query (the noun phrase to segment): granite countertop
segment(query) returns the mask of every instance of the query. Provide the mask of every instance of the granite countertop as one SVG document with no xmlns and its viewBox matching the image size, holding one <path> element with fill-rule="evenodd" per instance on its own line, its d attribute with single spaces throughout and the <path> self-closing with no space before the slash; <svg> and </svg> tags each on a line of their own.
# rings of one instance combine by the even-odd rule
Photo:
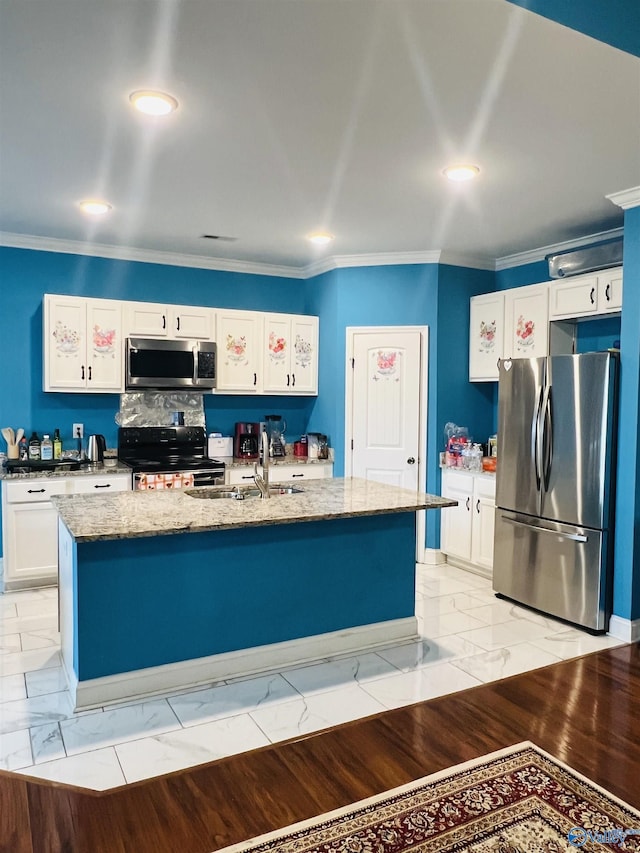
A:
<svg viewBox="0 0 640 853">
<path fill-rule="evenodd" d="M 19 472 L 15 471 L 10 472 L 1 467 L 0 471 L 0 480 L 10 481 L 36 479 L 53 479 L 63 477 L 80 477 L 104 475 L 109 476 L 117 474 L 126 474 L 131 475 L 131 468 L 118 460 L 116 466 L 106 466 L 102 463 L 81 463 L 81 467 L 75 470 L 71 470 L 64 464 L 54 471 L 39 470 Z"/>
<path fill-rule="evenodd" d="M 261 526 L 441 508 L 456 505 L 456 501 L 436 496 L 360 479 L 336 478 L 306 482 L 299 494 L 273 496 L 268 500 L 249 498 L 241 501 L 230 499 L 196 499 L 180 491 L 133 491 L 107 495 L 76 495 L 51 498 L 61 518 L 77 542 L 82 542 L 219 530 L 250 526 Z"/>
<path fill-rule="evenodd" d="M 269 462 L 271 466 L 295 464 L 316 465 L 333 465 L 333 459 L 322 459 L 303 457 L 298 457 L 288 454 L 283 457 L 270 457 Z M 225 463 L 226 468 L 235 468 L 252 466 L 257 462 L 260 464 L 258 459 L 251 459 L 232 457 L 217 456 L 216 459 Z"/>
</svg>

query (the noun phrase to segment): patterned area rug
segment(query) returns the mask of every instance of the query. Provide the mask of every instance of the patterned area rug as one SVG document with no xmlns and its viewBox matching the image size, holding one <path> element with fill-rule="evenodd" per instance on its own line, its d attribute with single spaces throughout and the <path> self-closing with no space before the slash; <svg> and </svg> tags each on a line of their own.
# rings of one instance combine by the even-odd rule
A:
<svg viewBox="0 0 640 853">
<path fill-rule="evenodd" d="M 640 851 L 640 813 L 530 743 L 525 742 L 359 802 L 350 806 L 225 849 L 224 853 L 243 851 L 258 853 L 406 853 L 411 850 L 426 853 L 558 853 L 562 851 Z"/>
</svg>

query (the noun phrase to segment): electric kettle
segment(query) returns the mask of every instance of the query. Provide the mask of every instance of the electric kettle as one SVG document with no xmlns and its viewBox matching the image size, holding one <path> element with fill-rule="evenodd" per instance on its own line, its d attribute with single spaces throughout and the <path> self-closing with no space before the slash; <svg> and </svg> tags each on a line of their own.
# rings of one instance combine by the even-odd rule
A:
<svg viewBox="0 0 640 853">
<path fill-rule="evenodd" d="M 103 462 L 104 458 L 104 452 L 106 448 L 106 441 L 104 436 L 100 434 L 94 434 L 89 436 L 87 446 L 87 457 L 89 462 Z"/>
</svg>

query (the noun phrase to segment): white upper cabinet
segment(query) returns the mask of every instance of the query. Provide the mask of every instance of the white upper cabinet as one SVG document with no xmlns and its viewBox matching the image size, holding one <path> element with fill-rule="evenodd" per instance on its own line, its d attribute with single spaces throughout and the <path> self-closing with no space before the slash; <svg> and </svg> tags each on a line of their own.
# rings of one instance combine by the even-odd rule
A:
<svg viewBox="0 0 640 853">
<path fill-rule="evenodd" d="M 262 391 L 263 314 L 259 312 L 221 309 L 216 312 L 216 333 L 218 366 L 217 391 L 244 393 L 258 393 Z"/>
<path fill-rule="evenodd" d="M 619 312 L 622 306 L 622 268 L 615 268 L 592 274 L 577 276 L 553 282 L 550 286 L 550 296 L 549 315 L 551 320 L 577 318 Z"/>
<path fill-rule="evenodd" d="M 515 288 L 505 291 L 505 335 L 504 358 L 523 358 L 548 356 L 548 283 L 533 285 Z"/>
<path fill-rule="evenodd" d="M 77 390 L 93 392 L 120 392 L 124 390 L 123 373 L 123 345 L 121 303 L 115 300 L 91 299 L 71 296 L 45 295 L 43 306 L 44 321 L 43 370 L 44 391 L 62 391 Z"/>
<path fill-rule="evenodd" d="M 125 307 L 127 337 L 163 337 L 171 339 L 187 339 L 212 340 L 213 318 L 213 310 L 205 307 L 166 305 L 154 303 L 134 302 L 126 302 Z"/>
<path fill-rule="evenodd" d="M 504 341 L 504 292 L 495 292 L 472 297 L 470 301 L 469 375 L 470 381 L 485 381 L 498 380 L 498 361 L 503 357 Z"/>
<path fill-rule="evenodd" d="M 317 317 L 300 315 L 274 314 L 266 314 L 264 320 L 264 371 L 263 392 L 277 394 L 317 394 L 318 380 L 318 336 L 319 322 Z"/>
</svg>

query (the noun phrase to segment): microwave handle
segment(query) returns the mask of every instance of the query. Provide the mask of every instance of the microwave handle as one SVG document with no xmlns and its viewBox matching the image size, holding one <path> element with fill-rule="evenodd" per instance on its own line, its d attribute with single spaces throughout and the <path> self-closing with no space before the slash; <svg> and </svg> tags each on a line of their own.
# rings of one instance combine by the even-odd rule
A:
<svg viewBox="0 0 640 853">
<path fill-rule="evenodd" d="M 199 350 L 199 346 L 196 342 L 192 348 L 193 358 L 193 382 L 196 387 L 198 383 L 199 361 L 199 356 L 198 358 Z"/>
</svg>

